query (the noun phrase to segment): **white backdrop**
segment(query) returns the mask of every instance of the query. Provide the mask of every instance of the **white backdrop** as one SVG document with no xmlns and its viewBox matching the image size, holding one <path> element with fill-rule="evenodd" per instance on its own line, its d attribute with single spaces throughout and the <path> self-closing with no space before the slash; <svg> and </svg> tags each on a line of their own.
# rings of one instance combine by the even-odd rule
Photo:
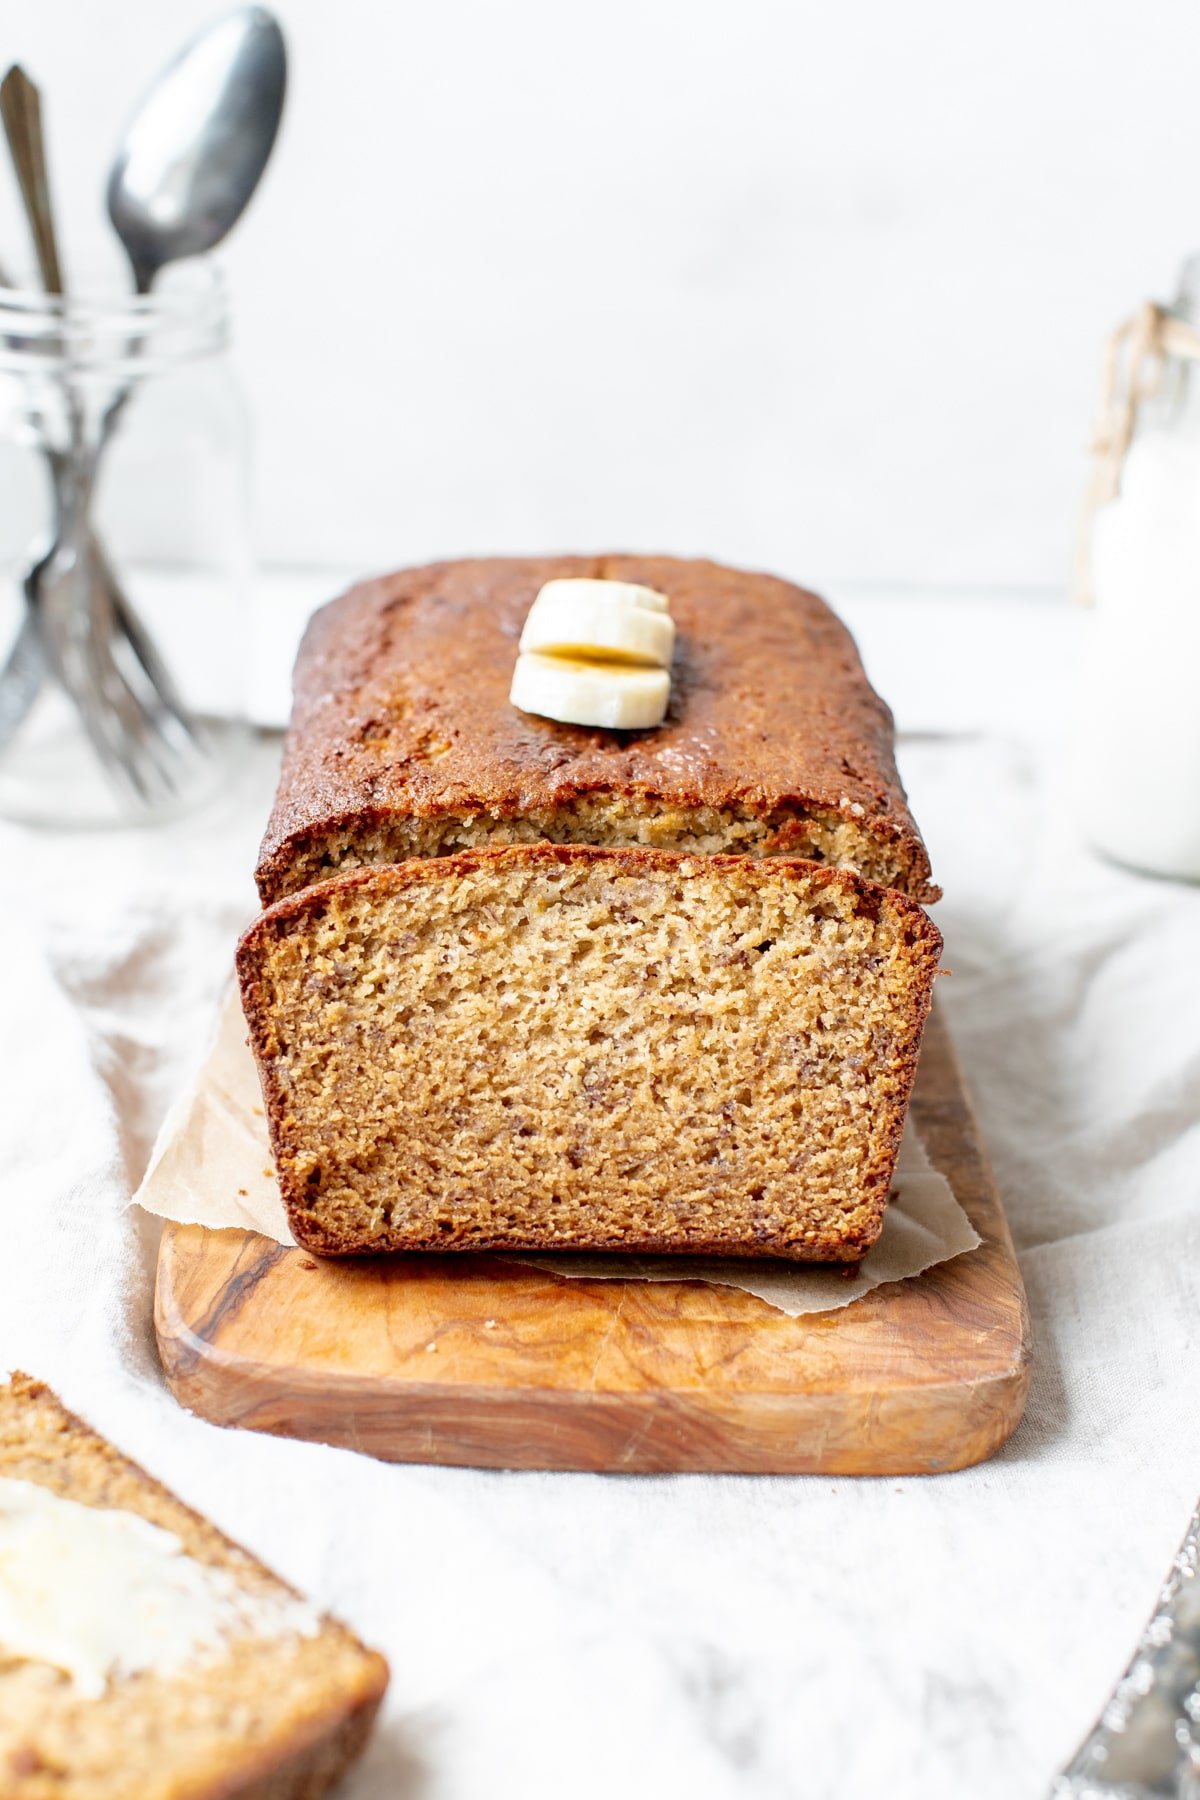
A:
<svg viewBox="0 0 1200 1800">
<path fill-rule="evenodd" d="M 238 309 L 238 356 L 257 420 L 260 551 L 271 563 L 375 565 L 468 549 L 616 545 L 713 552 L 818 580 L 1062 585 L 1100 345 L 1105 330 L 1145 292 L 1169 293 L 1177 262 L 1200 243 L 1200 11 L 1181 0 L 1017 0 L 990 10 L 946 0 L 809 0 L 506 0 L 277 0 L 293 50 L 294 84 L 278 162 L 226 258 Z M 56 184 L 70 253 L 84 265 L 103 253 L 102 169 L 133 96 L 213 6 L 196 0 L 9 0 L 3 44 L 46 89 Z M 23 242 L 10 179 L 0 175 L 0 253 L 17 261 Z"/>
</svg>

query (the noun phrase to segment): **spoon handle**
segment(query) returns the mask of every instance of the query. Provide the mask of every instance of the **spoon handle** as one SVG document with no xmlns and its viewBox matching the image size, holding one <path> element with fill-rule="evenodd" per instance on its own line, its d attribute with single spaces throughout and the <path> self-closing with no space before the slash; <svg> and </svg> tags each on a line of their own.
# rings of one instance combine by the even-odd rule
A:
<svg viewBox="0 0 1200 1800">
<path fill-rule="evenodd" d="M 19 65 L 12 65 L 0 86 L 0 112 L 32 233 L 40 273 L 46 292 L 61 295 L 64 290 L 53 222 L 42 126 L 40 92 Z"/>
</svg>

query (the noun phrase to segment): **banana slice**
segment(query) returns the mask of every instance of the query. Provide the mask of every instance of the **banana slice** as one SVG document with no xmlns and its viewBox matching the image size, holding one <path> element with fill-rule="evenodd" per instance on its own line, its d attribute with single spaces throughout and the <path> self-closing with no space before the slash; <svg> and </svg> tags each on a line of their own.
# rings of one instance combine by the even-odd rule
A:
<svg viewBox="0 0 1200 1800">
<path fill-rule="evenodd" d="M 546 583 L 539 592 L 524 623 L 509 701 L 520 710 L 563 722 L 614 729 L 645 729 L 660 725 L 667 711 L 675 630 L 665 595 L 639 584 L 591 578 L 560 578 Z"/>
<path fill-rule="evenodd" d="M 576 658 L 592 658 L 668 669 L 674 648 L 675 627 L 668 613 L 638 597 L 646 594 L 656 601 L 663 600 L 651 590 L 622 583 L 585 580 L 560 580 L 547 583 L 537 596 L 526 619 L 519 644 L 520 651 Z"/>
<path fill-rule="evenodd" d="M 614 729 L 643 729 L 659 725 L 666 714 L 670 681 L 666 669 L 600 663 L 523 651 L 516 660 L 509 702 L 520 710 L 563 722 Z"/>
</svg>

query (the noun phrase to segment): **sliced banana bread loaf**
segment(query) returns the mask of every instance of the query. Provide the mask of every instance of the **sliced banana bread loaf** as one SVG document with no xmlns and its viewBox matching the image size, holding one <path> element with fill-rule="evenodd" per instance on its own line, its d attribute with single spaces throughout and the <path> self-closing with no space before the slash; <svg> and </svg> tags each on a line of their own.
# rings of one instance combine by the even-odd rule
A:
<svg viewBox="0 0 1200 1800">
<path fill-rule="evenodd" d="M 44 1385 L 19 1374 L 0 1382 L 0 1796 L 17 1800 L 318 1800 L 361 1751 L 387 1682 L 387 1665 L 335 1620 L 318 1616 L 279 1580 L 63 1408 Z"/>
<path fill-rule="evenodd" d="M 241 944 L 238 966 L 283 1192 L 296 1238 L 325 1253 L 402 1249 L 589 1249 L 750 1254 L 855 1262 L 879 1234 L 941 941 L 918 903 L 937 894 L 894 767 L 891 714 L 869 687 L 850 636 L 816 596 L 771 577 L 667 558 L 613 556 L 461 562 L 409 571 L 360 587 L 316 616 L 298 659 L 294 722 L 257 876 L 267 910 Z M 666 722 L 641 732 L 584 728 L 519 711 L 508 696 L 523 623 L 543 583 L 568 576 L 640 584 L 668 606 L 677 631 Z"/>
</svg>

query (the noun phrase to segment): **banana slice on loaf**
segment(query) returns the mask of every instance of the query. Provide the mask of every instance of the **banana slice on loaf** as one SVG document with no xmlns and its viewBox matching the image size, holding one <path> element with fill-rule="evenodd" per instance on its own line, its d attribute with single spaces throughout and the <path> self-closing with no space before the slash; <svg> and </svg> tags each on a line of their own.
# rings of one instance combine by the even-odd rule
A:
<svg viewBox="0 0 1200 1800">
<path fill-rule="evenodd" d="M 621 583 L 555 581 L 543 587 L 529 612 L 519 643 L 519 651 L 669 669 L 674 645 L 675 627 L 665 605 L 655 609 L 641 597 L 651 591 Z"/>
<path fill-rule="evenodd" d="M 518 657 L 509 698 L 517 709 L 558 721 L 614 729 L 641 729 L 655 727 L 664 718 L 669 696 L 669 676 L 666 669 L 628 666 L 615 667 L 573 657 L 526 652 Z"/>
<path fill-rule="evenodd" d="M 646 729 L 658 726 L 666 716 L 670 689 L 669 669 L 674 648 L 675 628 L 665 596 L 641 584 L 590 578 L 559 578 L 542 585 L 524 622 L 509 702 L 521 711 L 562 722 L 612 729 Z"/>
</svg>

